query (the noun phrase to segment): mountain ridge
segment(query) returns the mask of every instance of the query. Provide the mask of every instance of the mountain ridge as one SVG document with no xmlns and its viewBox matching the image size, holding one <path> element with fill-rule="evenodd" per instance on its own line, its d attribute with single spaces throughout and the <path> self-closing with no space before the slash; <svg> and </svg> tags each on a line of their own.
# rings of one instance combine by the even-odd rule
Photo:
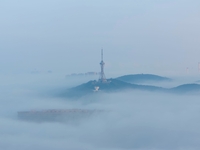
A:
<svg viewBox="0 0 200 150">
<path fill-rule="evenodd" d="M 160 76 L 151 74 L 129 74 L 131 75 L 126 75 L 115 78 L 117 79 L 125 82 L 132 83 L 136 83 L 151 82 L 155 82 L 168 81 L 172 81 L 172 79 L 165 77 Z"/>
<path fill-rule="evenodd" d="M 79 97 L 90 94 L 98 92 L 109 92 L 107 93 L 117 92 L 125 90 L 135 90 L 142 91 L 159 92 L 174 93 L 181 94 L 193 92 L 199 92 L 200 94 L 200 84 L 192 84 L 194 83 L 188 84 L 184 84 L 171 88 L 165 88 L 158 86 L 146 85 L 142 85 L 133 83 L 129 83 L 124 81 L 119 80 L 118 78 L 112 79 L 107 79 L 107 83 L 102 83 L 95 80 L 92 80 L 77 86 L 69 89 L 63 93 L 64 96 L 71 97 Z M 167 81 L 171 81 L 171 79 L 169 78 L 153 75 L 153 77 L 158 77 L 163 79 Z M 98 87 L 97 90 L 94 88 Z M 128 76 L 127 74 L 125 77 Z"/>
</svg>

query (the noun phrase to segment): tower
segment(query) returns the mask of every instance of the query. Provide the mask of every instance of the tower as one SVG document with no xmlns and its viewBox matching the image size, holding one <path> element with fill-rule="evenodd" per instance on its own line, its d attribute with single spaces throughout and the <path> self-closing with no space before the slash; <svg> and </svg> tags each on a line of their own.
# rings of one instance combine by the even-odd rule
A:
<svg viewBox="0 0 200 150">
<path fill-rule="evenodd" d="M 104 73 L 104 66 L 105 64 L 103 60 L 103 48 L 101 51 L 101 63 L 100 61 L 101 70 L 99 80 L 99 82 L 104 83 L 108 82 L 107 81 Z"/>
</svg>

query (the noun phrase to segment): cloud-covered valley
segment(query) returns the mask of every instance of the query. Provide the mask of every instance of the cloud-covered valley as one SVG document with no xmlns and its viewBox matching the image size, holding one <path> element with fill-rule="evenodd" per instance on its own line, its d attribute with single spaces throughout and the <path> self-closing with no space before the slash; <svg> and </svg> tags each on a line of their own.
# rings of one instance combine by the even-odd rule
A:
<svg viewBox="0 0 200 150">
<path fill-rule="evenodd" d="M 27 85 L 27 81 L 23 82 L 23 78 L 19 78 L 16 84 L 12 84 L 7 81 L 1 87 L 0 114 L 0 148 L 5 150 L 18 149 L 42 150 L 47 149 L 57 149 L 61 150 L 72 149 L 76 150 L 81 149 L 85 150 L 92 149 L 106 150 L 109 149 L 115 150 L 134 149 L 138 150 L 149 149 L 198 149 L 200 146 L 200 132 L 199 128 L 200 122 L 199 118 L 200 110 L 200 103 L 198 95 L 180 95 L 160 93 L 136 91 L 130 91 L 114 93 L 104 93 L 85 96 L 77 100 L 73 100 L 65 98 L 59 98 L 48 96 L 47 94 L 41 95 L 51 89 L 56 82 L 53 77 L 49 77 L 50 80 L 45 81 L 46 77 L 32 77 Z M 19 120 L 17 116 L 17 111 L 55 109 L 75 109 L 88 109 L 105 110 L 105 112 L 93 115 L 87 118 L 83 118 L 79 121 L 70 123 L 54 122 L 44 122 L 38 123 Z M 65 84 L 73 84 L 65 80 L 57 81 L 57 87 L 64 87 Z"/>
</svg>

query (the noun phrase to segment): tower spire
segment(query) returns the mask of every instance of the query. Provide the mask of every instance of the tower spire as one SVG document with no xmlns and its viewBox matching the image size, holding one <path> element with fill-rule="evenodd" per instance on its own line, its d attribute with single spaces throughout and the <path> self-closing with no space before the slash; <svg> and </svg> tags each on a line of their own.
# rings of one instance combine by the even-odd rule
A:
<svg viewBox="0 0 200 150">
<path fill-rule="evenodd" d="M 103 60 L 103 49 L 101 49 L 101 63 L 100 61 L 101 70 L 100 75 L 99 82 L 103 83 L 107 82 L 104 72 L 104 66 L 105 64 Z"/>
<path fill-rule="evenodd" d="M 101 49 L 101 61 L 103 61 L 103 49 Z"/>
</svg>

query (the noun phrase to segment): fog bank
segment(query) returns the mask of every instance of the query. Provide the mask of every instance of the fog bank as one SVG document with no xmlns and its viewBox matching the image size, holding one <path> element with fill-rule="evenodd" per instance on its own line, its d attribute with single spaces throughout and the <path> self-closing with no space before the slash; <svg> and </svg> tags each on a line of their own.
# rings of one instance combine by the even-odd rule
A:
<svg viewBox="0 0 200 150">
<path fill-rule="evenodd" d="M 105 93 L 82 97 L 78 100 L 72 100 L 65 98 L 58 98 L 39 94 L 53 89 L 51 85 L 56 81 L 50 80 L 46 83 L 42 76 L 41 79 L 32 77 L 31 83 L 24 82 L 23 78 L 18 78 L 17 84 L 14 85 L 6 81 L 5 86 L 1 86 L 0 109 L 0 148 L 9 150 L 16 149 L 28 149 L 32 150 L 57 149 L 61 150 L 72 149 L 76 150 L 80 149 L 115 150 L 134 149 L 138 150 L 149 149 L 198 149 L 200 146 L 200 132 L 199 127 L 200 123 L 199 119 L 200 107 L 200 103 L 198 95 L 177 95 L 148 92 L 129 91 L 109 94 Z M 105 110 L 105 113 L 98 114 L 74 123 L 45 122 L 37 123 L 18 120 L 17 115 L 17 111 L 32 110 L 61 109 L 74 109 L 72 108 L 87 109 Z M 67 83 L 57 82 L 57 87 L 63 87 L 66 83 L 70 87 L 70 82 L 65 81 Z"/>
</svg>

